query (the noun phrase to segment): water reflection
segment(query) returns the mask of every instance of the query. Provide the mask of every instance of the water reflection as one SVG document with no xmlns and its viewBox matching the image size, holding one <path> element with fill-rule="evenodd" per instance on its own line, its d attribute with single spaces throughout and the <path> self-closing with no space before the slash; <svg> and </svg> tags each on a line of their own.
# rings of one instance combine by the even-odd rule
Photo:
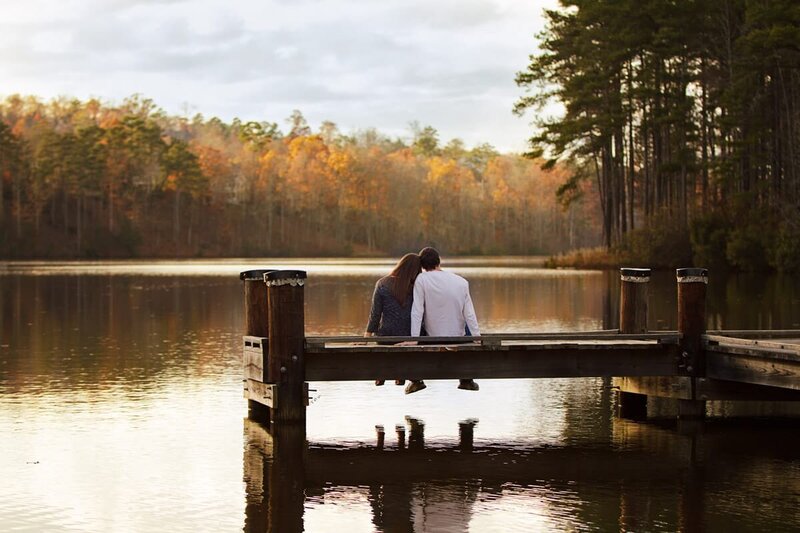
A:
<svg viewBox="0 0 800 533">
<path fill-rule="evenodd" d="M 394 439 L 379 430 L 374 442 L 335 446 L 307 443 L 305 434 L 297 428 L 275 427 L 269 429 L 245 419 L 244 476 L 249 496 L 244 531 L 321 531 L 339 531 L 368 510 L 374 531 L 397 532 L 571 530 L 579 523 L 582 530 L 659 531 L 745 530 L 794 531 L 800 524 L 796 508 L 800 472 L 791 440 L 797 436 L 797 428 L 768 426 L 680 425 L 661 426 L 614 420 L 612 446 L 553 446 L 474 444 L 475 419 L 459 423 L 459 441 L 426 442 L 424 421 L 409 417 L 405 426 L 398 427 Z M 768 500 L 759 494 L 768 487 L 780 491 Z M 335 516 L 326 507 L 337 507 Z"/>
<path fill-rule="evenodd" d="M 249 530 L 329 532 L 468 530 L 487 532 L 566 530 L 798 530 L 800 462 L 797 427 L 707 425 L 693 429 L 630 423 L 615 418 L 614 394 L 607 379 L 484 380 L 479 394 L 458 392 L 454 382 L 434 381 L 421 393 L 405 397 L 400 386 L 375 387 L 370 383 L 315 383 L 306 434 L 274 438 L 259 426 L 241 420 L 247 406 L 241 396 L 242 287 L 236 275 L 249 261 L 156 264 L 31 265 L 32 276 L 19 266 L 0 268 L 0 351 L 0 511 L 1 530 L 155 531 Z M 618 314 L 618 275 L 614 272 L 543 272 L 534 264 L 514 258 L 495 267 L 478 259 L 452 265 L 468 275 L 479 320 L 486 331 L 541 331 L 615 328 Z M 387 272 L 393 261 L 309 261 L 311 273 L 306 290 L 307 334 L 360 333 L 364 328 L 374 281 Z M 800 328 L 800 282 L 788 277 L 712 276 L 708 303 L 710 328 Z M 675 283 L 673 273 L 655 273 L 650 288 L 650 329 L 675 328 Z M 382 445 L 374 426 L 384 426 Z M 243 486 L 242 438 L 245 446 Z"/>
</svg>

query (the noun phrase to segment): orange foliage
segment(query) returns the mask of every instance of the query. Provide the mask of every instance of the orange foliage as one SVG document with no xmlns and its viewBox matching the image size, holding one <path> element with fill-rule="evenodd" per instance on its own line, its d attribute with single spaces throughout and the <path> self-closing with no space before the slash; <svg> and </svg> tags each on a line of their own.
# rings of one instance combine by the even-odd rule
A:
<svg viewBox="0 0 800 533">
<path fill-rule="evenodd" d="M 587 187 L 587 201 L 563 210 L 556 201 L 556 190 L 569 177 L 570 169 L 562 167 L 544 173 L 538 163 L 514 154 L 501 155 L 485 144 L 468 151 L 459 141 L 425 154 L 399 141 L 390 141 L 374 131 L 362 136 L 344 137 L 328 124 L 322 135 L 300 130 L 284 137 L 267 123 L 224 123 L 217 119 L 168 117 L 146 100 L 136 99 L 114 108 L 90 100 L 83 108 L 66 103 L 47 105 L 32 99 L 11 99 L 0 105 L 0 118 L 13 126 L 11 131 L 29 147 L 30 166 L 44 170 L 43 158 L 53 146 L 66 151 L 76 149 L 75 138 L 87 126 L 98 130 L 76 156 L 77 168 L 87 168 L 83 158 L 94 157 L 95 175 L 70 181 L 59 165 L 61 151 L 49 156 L 55 165 L 37 182 L 27 183 L 19 196 L 5 194 L 5 213 L 31 213 L 45 222 L 60 220 L 64 243 L 73 243 L 79 255 L 87 248 L 98 255 L 124 237 L 132 243 L 126 252 L 147 255 L 293 255 L 297 254 L 400 253 L 433 243 L 448 253 L 552 253 L 597 243 L 597 230 L 584 222 L 594 216 L 594 191 Z M 18 184 L 23 173 L 7 179 Z M 36 243 L 36 230 L 28 241 Z"/>
</svg>

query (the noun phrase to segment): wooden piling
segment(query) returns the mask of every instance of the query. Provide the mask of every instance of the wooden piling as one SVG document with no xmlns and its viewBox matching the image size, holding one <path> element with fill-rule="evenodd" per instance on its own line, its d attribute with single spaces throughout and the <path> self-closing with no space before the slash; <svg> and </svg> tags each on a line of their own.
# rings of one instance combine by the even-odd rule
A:
<svg viewBox="0 0 800 533">
<path fill-rule="evenodd" d="M 240 272 L 240 278 L 244 283 L 244 308 L 245 328 L 244 335 L 249 336 L 268 337 L 268 298 L 267 289 L 264 279 L 264 275 L 273 270 L 265 269 L 258 269 Z M 270 407 L 253 400 L 248 400 L 248 418 L 266 424 L 270 423 Z"/>
<path fill-rule="evenodd" d="M 705 364 L 702 337 L 706 330 L 705 304 L 708 279 L 708 270 L 703 268 L 682 268 L 676 270 L 678 306 L 678 331 L 681 335 L 680 344 L 682 350 L 679 370 L 683 373 L 692 377 L 691 384 L 691 399 L 679 401 L 679 418 L 703 418 L 705 414 L 705 402 L 697 396 L 697 378 L 705 377 Z"/>
<path fill-rule="evenodd" d="M 268 272 L 265 277 L 268 293 L 268 316 L 269 360 L 265 370 L 268 382 L 276 385 L 276 395 L 274 402 L 272 415 L 275 422 L 293 422 L 304 423 L 306 416 L 306 393 L 304 355 L 304 292 L 303 287 L 307 276 L 305 271 L 285 270 Z"/>
<path fill-rule="evenodd" d="M 620 268 L 620 333 L 627 334 L 646 333 L 648 328 L 648 304 L 649 282 L 651 273 L 651 269 L 633 268 Z"/>
<path fill-rule="evenodd" d="M 240 280 L 244 281 L 244 305 L 245 327 L 245 335 L 251 336 L 268 337 L 268 313 L 267 288 L 264 282 L 264 275 L 272 270 L 261 269 L 245 271 L 240 273 Z"/>
<path fill-rule="evenodd" d="M 620 334 L 631 334 L 646 333 L 648 328 L 648 305 L 649 285 L 651 270 L 640 268 L 620 268 Z M 619 397 L 619 416 L 626 418 L 636 419 L 647 418 L 647 395 L 620 390 Z"/>
</svg>

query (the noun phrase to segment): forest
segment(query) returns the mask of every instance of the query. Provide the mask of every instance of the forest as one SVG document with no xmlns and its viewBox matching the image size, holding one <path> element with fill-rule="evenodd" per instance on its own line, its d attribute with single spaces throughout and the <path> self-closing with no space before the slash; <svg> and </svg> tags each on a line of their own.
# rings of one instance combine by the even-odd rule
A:
<svg viewBox="0 0 800 533">
<path fill-rule="evenodd" d="M 665 263 L 754 270 L 800 271 L 800 3 L 795 0 L 561 0 L 560 8 L 546 12 L 546 24 L 527 68 L 517 74 L 517 84 L 525 90 L 514 107 L 518 113 L 537 112 L 537 126 L 530 140 L 530 156 L 547 158 L 546 167 L 567 162 L 574 170 L 558 191 L 566 204 L 585 180 L 595 182 L 601 211 L 603 241 L 608 250 L 646 265 Z M 556 104 L 564 113 L 546 113 Z"/>
<path fill-rule="evenodd" d="M 546 28 L 531 41 L 530 63 L 515 77 L 522 93 L 513 111 L 534 121 L 527 154 L 501 154 L 488 143 L 468 148 L 459 138 L 441 142 L 437 129 L 411 122 L 408 136 L 392 138 L 373 129 L 344 133 L 328 121 L 313 132 L 299 110 L 280 122 L 168 115 L 149 99 L 135 94 L 120 104 L 63 97 L 44 102 L 35 96 L 12 95 L 0 102 L 0 258 L 200 257 L 397 254 L 431 244 L 450 254 L 560 254 L 578 249 L 596 265 L 626 263 L 660 267 L 692 265 L 747 270 L 800 271 L 800 3 L 793 0 L 561 0 L 559 8 L 545 11 Z M 575 265 L 568 254 L 560 264 Z"/>
<path fill-rule="evenodd" d="M 585 187 L 587 201 L 564 206 L 555 193 L 571 173 L 564 164 L 542 171 L 542 162 L 513 154 L 500 154 L 487 143 L 469 149 L 457 138 L 442 144 L 435 128 L 411 123 L 408 139 L 392 139 L 372 129 L 344 135 L 329 121 L 313 132 L 299 110 L 286 119 L 284 132 L 276 122 L 232 120 L 229 124 L 217 118 L 170 116 L 145 97 L 134 95 L 119 105 L 66 98 L 43 101 L 33 96 L 14 95 L 0 102 L 0 256 L 4 258 L 113 258 L 374 255 L 399 254 L 433 244 L 449 254 L 548 254 L 600 243 L 599 212 L 593 186 Z"/>
</svg>

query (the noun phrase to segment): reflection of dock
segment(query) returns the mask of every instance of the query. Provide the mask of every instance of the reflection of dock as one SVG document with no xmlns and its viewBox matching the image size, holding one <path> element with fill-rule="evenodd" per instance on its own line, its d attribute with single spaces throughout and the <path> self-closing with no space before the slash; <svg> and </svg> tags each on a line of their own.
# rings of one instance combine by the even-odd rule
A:
<svg viewBox="0 0 800 533">
<path fill-rule="evenodd" d="M 304 337 L 304 297 L 305 271 L 243 271 L 247 327 L 244 339 L 244 368 L 245 396 L 249 401 L 252 416 L 265 421 L 304 423 L 308 391 L 307 381 L 338 381 L 392 379 L 615 377 L 620 391 L 620 414 L 634 416 L 646 411 L 647 396 L 677 400 L 679 417 L 703 418 L 706 400 L 768 401 L 800 399 L 800 344 L 789 341 L 766 341 L 762 338 L 800 338 L 800 331 L 705 332 L 705 296 L 708 277 L 705 269 L 679 269 L 677 273 L 678 332 L 647 333 L 648 269 L 621 269 L 620 328 L 612 331 L 547 334 L 500 334 L 479 336 L 464 344 L 464 337 L 426 338 L 423 345 L 397 346 L 386 344 L 410 339 L 403 337 L 380 337 L 381 344 L 359 337 Z"/>
<path fill-rule="evenodd" d="M 677 511 L 671 529 L 698 530 L 705 525 L 708 487 L 722 481 L 746 488 L 754 497 L 739 504 L 743 510 L 780 514 L 784 510 L 765 508 L 757 494 L 765 471 L 774 471 L 772 482 L 790 494 L 800 489 L 797 479 L 778 469 L 763 467 L 796 455 L 791 437 L 797 431 L 791 428 L 756 432 L 749 428 L 679 425 L 677 431 L 618 419 L 614 423 L 610 443 L 594 446 L 539 447 L 521 443 L 517 446 L 475 445 L 472 420 L 460 424 L 458 443 L 426 443 L 423 421 L 411 419 L 393 435 L 378 433 L 375 442 L 352 446 L 326 446 L 307 443 L 303 429 L 295 425 L 273 425 L 271 429 L 250 420 L 245 420 L 244 474 L 248 497 L 245 531 L 302 531 L 304 517 L 304 495 L 322 495 L 332 487 L 364 487 L 372 509 L 374 523 L 380 531 L 416 531 L 412 523 L 416 515 L 432 511 L 425 491 L 417 488 L 433 484 L 459 498 L 466 521 L 480 493 L 502 495 L 506 482 L 515 487 L 533 486 L 550 487 L 558 493 L 571 492 L 586 506 L 604 510 L 591 518 L 599 530 L 612 530 L 623 524 L 626 529 L 642 529 L 636 525 L 650 522 L 651 495 L 643 487 L 643 483 L 661 487 L 656 494 L 672 494 L 672 503 L 659 502 L 659 508 L 669 507 Z"/>
</svg>

